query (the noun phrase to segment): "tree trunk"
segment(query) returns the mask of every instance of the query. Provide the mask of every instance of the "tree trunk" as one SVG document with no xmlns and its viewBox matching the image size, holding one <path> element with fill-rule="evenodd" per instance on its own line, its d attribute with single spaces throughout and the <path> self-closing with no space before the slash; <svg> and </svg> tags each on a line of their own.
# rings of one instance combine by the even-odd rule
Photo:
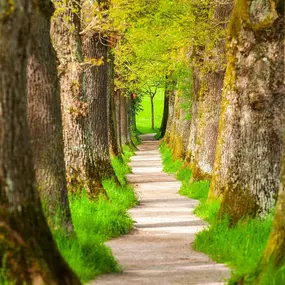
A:
<svg viewBox="0 0 285 285">
<path fill-rule="evenodd" d="M 54 46 L 56 50 L 59 63 L 58 68 L 60 80 L 62 109 L 65 160 L 66 166 L 68 186 L 76 191 L 85 187 L 88 191 L 88 186 L 94 178 L 87 173 L 88 165 L 89 161 L 92 161 L 92 146 L 87 144 L 91 142 L 88 139 L 88 126 L 89 119 L 88 108 L 83 88 L 83 68 L 81 67 L 83 60 L 81 39 L 79 33 L 81 29 L 80 20 L 77 14 L 73 13 L 69 2 L 55 1 L 57 9 L 56 14 L 52 19 L 52 26 L 51 33 Z M 80 11 L 79 5 L 75 7 Z"/>
<path fill-rule="evenodd" d="M 82 32 L 83 52 L 85 60 L 89 63 L 84 72 L 84 85 L 88 107 L 90 134 L 90 138 L 93 148 L 93 161 L 89 173 L 94 175 L 95 179 L 92 194 L 96 196 L 103 191 L 101 183 L 103 179 L 112 178 L 116 180 L 116 176 L 113 168 L 111 164 L 109 145 L 108 127 L 109 123 L 109 102 L 107 89 L 108 79 L 108 65 L 107 61 L 108 55 L 108 43 L 106 38 L 102 37 L 102 35 L 92 30 L 88 30 L 88 22 L 90 15 L 90 2 L 85 1 L 82 9 L 84 12 L 82 17 L 83 21 L 83 27 L 86 29 Z M 102 64 L 99 63 L 102 59 Z"/>
<path fill-rule="evenodd" d="M 284 118 L 284 57 L 279 55 L 284 52 L 284 18 L 280 11 L 283 2 L 277 1 L 278 5 L 272 4 L 268 10 L 265 5 L 256 5 L 254 0 L 249 1 L 237 0 L 229 25 L 228 32 L 229 37 L 227 57 L 228 61 L 223 94 L 222 107 L 214 175 L 213 185 L 215 194 L 223 194 L 220 215 L 227 213 L 233 223 L 246 216 L 265 215 L 275 204 L 279 182 L 283 140 Z"/>
<path fill-rule="evenodd" d="M 172 90 L 170 91 L 169 92 L 169 106 L 168 117 L 166 129 L 164 140 L 167 145 L 169 145 L 170 141 L 171 132 L 174 119 L 174 110 L 175 96 L 175 92 L 176 91 Z"/>
<path fill-rule="evenodd" d="M 109 133 L 110 147 L 110 151 L 112 155 L 117 157 L 121 159 L 122 153 L 121 145 L 120 145 L 118 137 L 117 128 L 117 124 L 116 119 L 117 121 L 115 103 L 114 76 L 114 54 L 113 56 L 112 51 L 109 47 L 108 54 L 108 59 L 109 57 L 108 66 L 108 87 L 109 109 Z"/>
<path fill-rule="evenodd" d="M 155 127 L 154 109 L 154 96 L 152 95 L 150 95 L 151 109 L 151 125 L 153 131 Z"/>
<path fill-rule="evenodd" d="M 186 104 L 185 104 L 188 99 L 183 95 L 180 95 L 176 97 L 175 110 L 175 129 L 173 129 L 174 134 L 173 135 L 172 149 L 174 158 L 183 160 L 185 158 L 186 150 L 187 145 L 190 131 L 190 126 L 191 122 L 186 118 L 186 113 L 191 111 L 185 109 Z"/>
<path fill-rule="evenodd" d="M 194 152 L 195 154 L 196 148 L 197 131 L 198 125 L 198 101 L 201 83 L 200 80 L 200 75 L 198 70 L 194 68 L 193 71 L 193 88 L 192 97 L 191 118 L 190 129 L 190 133 L 187 146 L 186 148 L 186 152 L 185 165 L 188 165 L 193 162 Z"/>
<path fill-rule="evenodd" d="M 57 76 L 56 55 L 50 39 L 50 22 L 51 8 L 37 10 L 32 14 L 31 39 L 31 47 L 28 62 L 28 67 L 27 71 L 28 77 L 28 98 L 27 102 L 29 131 L 35 169 L 37 185 L 40 192 L 43 204 L 50 224 L 56 223 L 55 218 L 59 218 L 62 225 L 71 231 L 72 227 L 71 217 L 67 193 L 67 188 L 65 172 L 64 152 L 62 128 L 60 92 L 59 80 Z"/>
<path fill-rule="evenodd" d="M 8 269 L 7 277 L 9 281 L 13 282 L 17 285 L 24 284 L 30 285 L 35 284 L 61 284 L 65 285 L 80 284 L 79 280 L 70 269 L 60 254 L 49 229 L 43 213 L 39 196 L 35 186 L 36 183 L 31 148 L 28 137 L 27 108 L 26 104 L 27 98 L 26 88 L 27 80 L 26 74 L 27 62 L 27 48 L 30 37 L 30 12 L 41 11 L 49 18 L 51 14 L 51 3 L 47 1 L 37 1 L 38 7 L 30 7 L 31 1 L 21 0 L 13 3 L 13 10 L 6 1 L 0 8 L 0 71 L 1 77 L 0 88 L 0 201 L 0 266 Z"/>
<path fill-rule="evenodd" d="M 120 129 L 122 145 L 124 145 L 128 143 L 128 136 L 127 131 L 128 133 L 127 122 L 127 100 L 125 96 L 121 90 L 119 97 L 120 95 Z"/>
<path fill-rule="evenodd" d="M 131 148 L 136 149 L 136 147 L 132 140 L 133 131 L 132 124 L 132 96 L 130 93 L 130 95 L 126 97 L 126 104 L 127 112 L 126 110 L 127 116 L 127 146 L 128 144 Z"/>
<path fill-rule="evenodd" d="M 228 3 L 222 3 L 218 1 L 211 4 L 212 15 L 212 19 L 210 19 L 210 23 L 214 30 L 212 33 L 214 37 L 210 38 L 211 44 L 215 43 L 215 47 L 212 50 L 210 56 L 206 53 L 204 53 L 204 60 L 206 63 L 201 72 L 202 87 L 200 90 L 198 105 L 198 120 L 196 146 L 196 150 L 191 164 L 192 168 L 192 181 L 206 179 L 210 180 L 214 164 L 216 152 L 216 145 L 218 133 L 220 110 L 222 96 L 222 92 L 225 70 L 225 35 L 220 35 L 217 41 L 217 38 L 216 34 L 219 33 L 226 28 L 229 17 L 233 7 L 233 1 L 228 1 Z"/>
<path fill-rule="evenodd" d="M 164 105 L 163 116 L 160 129 L 160 137 L 163 138 L 165 136 L 167 125 L 169 113 L 169 102 L 170 94 L 168 94 L 172 91 L 165 90 L 164 99 Z"/>
<path fill-rule="evenodd" d="M 277 271 L 279 269 L 284 266 L 285 258 L 285 220 L 284 218 L 285 200 L 285 149 L 284 147 L 283 154 L 282 171 L 281 178 L 281 182 L 278 195 L 278 199 L 275 211 L 275 215 L 274 219 L 273 228 L 270 236 L 265 250 L 262 258 L 259 265 L 258 270 L 259 275 L 257 279 L 258 280 L 262 279 L 263 273 L 266 273 L 266 269 L 271 266 Z M 256 284 L 260 284 L 257 281 Z"/>
<path fill-rule="evenodd" d="M 118 144 L 120 147 L 123 154 L 122 143 L 122 138 L 121 121 L 121 103 L 122 105 L 121 98 L 121 91 L 119 90 L 117 90 L 114 95 L 115 107 L 116 120 L 116 124 Z"/>
</svg>

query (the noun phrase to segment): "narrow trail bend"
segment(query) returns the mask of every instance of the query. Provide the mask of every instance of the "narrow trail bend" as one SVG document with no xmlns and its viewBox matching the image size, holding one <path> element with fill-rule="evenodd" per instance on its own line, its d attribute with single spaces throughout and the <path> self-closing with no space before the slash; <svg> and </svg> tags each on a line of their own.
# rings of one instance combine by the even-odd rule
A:
<svg viewBox="0 0 285 285">
<path fill-rule="evenodd" d="M 115 257 L 124 268 L 124 272 L 119 274 L 107 274 L 100 277 L 92 284 L 100 285 L 109 284 L 119 285 L 124 284 L 151 284 L 166 285 L 171 284 L 184 285 L 213 285 L 224 284 L 224 279 L 229 277 L 229 270 L 223 265 L 214 263 L 209 257 L 192 249 L 191 244 L 194 240 L 195 234 L 203 229 L 206 224 L 192 213 L 198 202 L 179 195 L 180 182 L 176 181 L 173 177 L 162 172 L 162 162 L 158 148 L 159 142 L 154 140 L 154 135 L 144 135 L 139 149 L 130 164 L 134 172 L 128 176 L 129 182 L 133 184 L 140 200 L 139 206 L 129 211 L 135 222 L 135 228 L 130 234 L 111 241 L 107 243 L 111 248 Z"/>
</svg>

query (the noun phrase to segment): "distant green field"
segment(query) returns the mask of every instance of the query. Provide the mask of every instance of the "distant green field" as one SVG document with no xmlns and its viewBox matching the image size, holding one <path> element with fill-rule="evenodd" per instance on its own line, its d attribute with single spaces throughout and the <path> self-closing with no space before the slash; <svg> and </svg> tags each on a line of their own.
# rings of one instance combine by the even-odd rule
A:
<svg viewBox="0 0 285 285">
<path fill-rule="evenodd" d="M 143 111 L 142 111 L 138 114 L 136 118 L 137 122 L 137 126 L 138 130 L 142 133 L 153 133 L 157 132 L 160 127 L 162 119 L 163 114 L 164 100 L 164 89 L 159 89 L 158 93 L 155 95 L 154 102 L 155 125 L 155 129 L 153 130 L 152 131 L 151 124 L 151 110 L 150 99 L 148 96 L 144 96 L 142 103 Z"/>
</svg>

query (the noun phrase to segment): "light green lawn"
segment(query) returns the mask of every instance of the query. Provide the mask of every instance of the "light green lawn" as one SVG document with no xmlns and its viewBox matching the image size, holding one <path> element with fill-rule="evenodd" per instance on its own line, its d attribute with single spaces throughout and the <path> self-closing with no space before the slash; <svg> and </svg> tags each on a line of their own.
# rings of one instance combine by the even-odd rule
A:
<svg viewBox="0 0 285 285">
<path fill-rule="evenodd" d="M 164 89 L 160 88 L 155 96 L 154 101 L 155 126 L 155 130 L 152 130 L 151 125 L 151 110 L 150 99 L 148 96 L 144 96 L 143 99 L 142 103 L 143 111 L 142 111 L 138 114 L 136 118 L 137 122 L 137 126 L 138 130 L 142 133 L 153 133 L 157 132 L 160 127 L 162 119 L 163 114 L 164 102 Z"/>
</svg>

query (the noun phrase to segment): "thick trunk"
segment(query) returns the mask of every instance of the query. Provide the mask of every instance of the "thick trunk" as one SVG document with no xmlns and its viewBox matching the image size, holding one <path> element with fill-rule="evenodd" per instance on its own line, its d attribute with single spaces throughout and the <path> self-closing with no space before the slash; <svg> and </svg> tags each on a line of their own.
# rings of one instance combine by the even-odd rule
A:
<svg viewBox="0 0 285 285">
<path fill-rule="evenodd" d="M 22 0 L 13 2 L 13 10 L 6 2 L 0 6 L 0 72 L 1 76 L 0 87 L 0 201 L 0 266 L 8 269 L 8 280 L 17 284 L 55 284 L 80 284 L 80 282 L 60 255 L 44 217 L 39 196 L 35 186 L 36 183 L 31 148 L 28 137 L 27 108 L 26 104 L 27 98 L 26 87 L 27 47 L 30 37 L 29 28 L 31 24 L 28 11 L 32 12 L 43 9 L 51 9 L 51 3 L 47 1 L 37 1 L 39 7 L 30 7 L 31 1 Z M 48 18 L 51 14 L 44 13 Z M 5 265 L 1 262 L 6 261 Z"/>
<path fill-rule="evenodd" d="M 84 85 L 88 107 L 90 134 L 90 138 L 93 149 L 93 159 L 92 164 L 89 170 L 90 175 L 93 174 L 95 178 L 92 194 L 96 196 L 103 190 L 101 183 L 103 179 L 113 178 L 116 179 L 115 173 L 111 163 L 109 145 L 108 127 L 109 123 L 109 102 L 107 86 L 108 84 L 108 42 L 101 34 L 88 29 L 91 6 L 90 8 L 90 2 L 86 1 L 83 5 L 82 9 L 84 12 L 82 17 L 83 21 L 82 22 L 85 29 L 82 35 L 83 51 L 83 55 L 86 61 L 89 63 L 84 72 Z"/>
<path fill-rule="evenodd" d="M 283 266 L 285 261 L 285 221 L 284 217 L 285 209 L 285 154 L 285 149 L 284 147 L 283 154 L 282 171 L 280 189 L 279 187 L 278 199 L 276 207 L 273 228 L 269 239 L 264 253 L 259 266 L 261 270 L 260 271 L 260 277 L 262 277 L 262 273 L 267 271 L 264 269 L 268 266 L 273 265 L 276 270 Z"/>
<path fill-rule="evenodd" d="M 57 9 L 56 14 L 52 20 L 52 26 L 51 33 L 54 46 L 56 50 L 59 62 L 58 70 L 60 79 L 63 126 L 65 159 L 68 185 L 76 191 L 84 186 L 88 191 L 88 185 L 92 185 L 94 178 L 92 174 L 87 172 L 90 168 L 89 163 L 92 162 L 93 151 L 90 139 L 89 120 L 87 101 L 83 88 L 83 68 L 81 67 L 83 60 L 81 39 L 79 33 L 81 28 L 79 16 L 70 11 L 71 8 L 69 4 L 62 1 L 55 2 Z M 68 23 L 65 19 L 69 19 Z"/>
<path fill-rule="evenodd" d="M 32 15 L 31 38 L 31 47 L 28 62 L 28 67 L 27 71 L 28 77 L 28 98 L 27 102 L 29 131 L 35 169 L 37 185 L 40 192 L 43 204 L 46 210 L 48 220 L 52 225 L 55 221 L 51 219 L 59 218 L 62 223 L 68 230 L 72 230 L 72 225 L 68 199 L 67 194 L 67 188 L 65 172 L 64 152 L 62 128 L 60 93 L 59 81 L 57 76 L 56 55 L 50 39 L 50 12 L 46 9 L 42 9 L 35 11 Z"/>
<path fill-rule="evenodd" d="M 169 101 L 170 95 L 168 90 L 165 90 L 164 99 L 164 105 L 163 116 L 160 129 L 160 134 L 161 138 L 164 138 L 166 131 L 168 119 L 169 113 Z"/>
<path fill-rule="evenodd" d="M 275 204 L 279 182 L 283 141 L 284 117 L 284 57 L 279 55 L 284 51 L 284 18 L 277 11 L 283 2 L 279 1 L 276 6 L 271 3 L 270 9 L 264 9 L 268 6 L 256 5 L 255 0 L 249 1 L 240 0 L 235 3 L 235 7 L 229 24 L 228 61 L 223 94 L 222 107 L 214 175 L 213 187 L 217 189 L 214 193 L 222 193 L 222 202 L 220 214 L 228 214 L 233 223 L 248 215 L 253 216 L 266 214 Z"/>
<path fill-rule="evenodd" d="M 217 140 L 222 92 L 225 70 L 225 35 L 220 35 L 218 40 L 215 38 L 210 39 L 212 43 L 215 43 L 215 46 L 211 52 L 211 56 L 209 59 L 207 54 L 204 54 L 204 59 L 207 64 L 201 72 L 201 79 L 203 82 L 203 86 L 200 91 L 198 105 L 198 123 L 197 130 L 196 149 L 192 163 L 192 180 L 210 179 L 211 177 L 214 164 L 216 152 L 216 144 Z M 233 1 L 228 1 L 227 4 L 217 1 L 212 4 L 212 18 L 210 21 L 211 25 L 215 27 L 213 33 L 216 38 L 216 32 L 220 33 L 224 28 L 225 30 L 233 5 Z"/>
</svg>

